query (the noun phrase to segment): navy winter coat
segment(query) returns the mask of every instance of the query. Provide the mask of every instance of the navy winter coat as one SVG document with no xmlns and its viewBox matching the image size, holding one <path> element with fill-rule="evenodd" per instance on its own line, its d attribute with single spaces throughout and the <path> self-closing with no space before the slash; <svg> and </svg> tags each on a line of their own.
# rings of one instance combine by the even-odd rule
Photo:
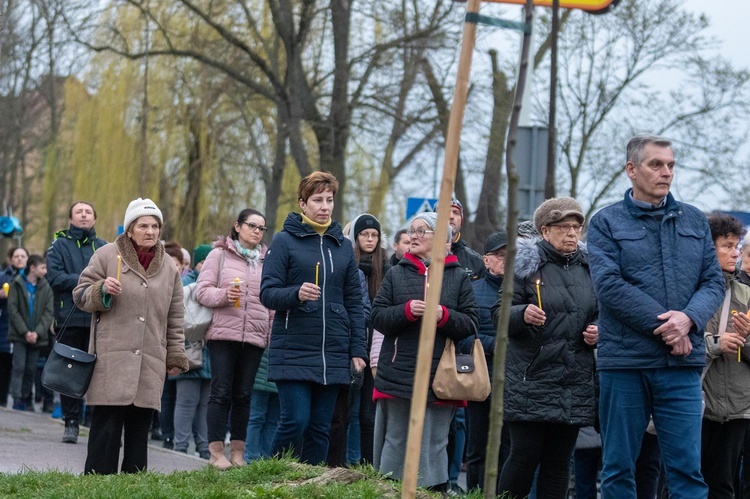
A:
<svg viewBox="0 0 750 499">
<path fill-rule="evenodd" d="M 586 345 L 583 340 L 583 330 L 597 319 L 597 305 L 589 272 L 587 255 L 582 244 L 576 253 L 566 257 L 544 240 L 522 240 L 518 244 L 518 254 L 515 266 L 514 294 L 509 326 L 509 340 L 506 357 L 506 380 L 504 392 L 504 417 L 507 421 L 552 422 L 588 426 L 594 424 L 595 404 L 595 380 L 593 347 Z M 535 286 L 538 279 L 540 283 L 542 307 L 546 314 L 546 323 L 540 326 L 527 324 L 522 317 L 529 304 L 539 305 Z"/>
<path fill-rule="evenodd" d="M 47 267 L 47 274 L 46 278 L 54 292 L 54 303 L 56 327 L 61 326 L 74 304 L 72 293 L 73 289 L 77 286 L 80 273 L 86 268 L 92 256 L 97 249 L 105 245 L 106 241 L 97 237 L 94 227 L 86 231 L 72 225 L 68 230 L 60 231 L 55 234 L 55 239 L 48 250 L 46 259 Z M 91 323 L 91 314 L 76 308 L 68 324 L 68 327 L 89 328 Z"/>
<path fill-rule="evenodd" d="M 499 295 L 503 281 L 503 276 L 495 276 L 486 271 L 484 277 L 472 282 L 472 285 L 479 316 L 479 324 L 478 335 L 482 344 L 488 367 L 490 378 L 492 380 L 494 354 L 496 342 L 496 328 L 493 323 L 492 310 L 499 299 Z M 461 344 L 461 350 L 465 353 L 470 353 L 474 343 L 474 337 L 472 336 L 463 340 Z"/>
<path fill-rule="evenodd" d="M 629 189 L 624 200 L 601 210 L 591 220 L 588 235 L 592 280 L 600 304 L 598 353 L 597 360 L 598 369 L 634 369 L 676 367 L 700 367 L 705 365 L 705 350 L 703 332 L 708 321 L 720 306 L 724 298 L 725 283 L 715 255 L 715 248 L 705 215 L 693 206 L 677 202 L 670 193 L 666 202 L 666 212 L 660 222 L 651 214 L 638 207 L 631 201 Z M 672 356 L 671 348 L 652 332 L 663 323 L 656 317 L 670 310 L 682 311 L 692 319 L 694 326 L 689 334 L 693 351 L 687 356 Z"/>
<path fill-rule="evenodd" d="M 411 399 L 422 320 L 409 314 L 409 302 L 413 300 L 423 300 L 425 291 L 425 267 L 420 260 L 407 252 L 398 265 L 388 271 L 374 300 L 371 315 L 371 321 L 375 329 L 381 332 L 384 336 L 379 358 L 375 388 L 384 394 L 406 399 Z M 447 255 L 446 260 L 440 302 L 444 309 L 443 320 L 437 326 L 430 375 L 431 386 L 447 337 L 457 341 L 474 334 L 478 326 L 478 315 L 469 277 L 454 255 Z M 438 399 L 430 387 L 427 402 L 434 402 Z"/>
<path fill-rule="evenodd" d="M 334 221 L 322 236 L 303 221 L 300 214 L 290 213 L 284 223 L 283 230 L 275 236 L 266 255 L 262 273 L 260 300 L 265 307 L 276 311 L 271 335 L 268 379 L 272 381 L 288 380 L 307 381 L 326 385 L 337 384 L 349 384 L 351 380 L 350 363 L 353 357 L 367 358 L 361 283 L 351 244 L 345 240 L 339 224 Z M 316 265 L 320 262 L 318 282 L 322 296 L 316 301 L 298 302 L 299 289 L 304 282 L 315 282 Z"/>
</svg>

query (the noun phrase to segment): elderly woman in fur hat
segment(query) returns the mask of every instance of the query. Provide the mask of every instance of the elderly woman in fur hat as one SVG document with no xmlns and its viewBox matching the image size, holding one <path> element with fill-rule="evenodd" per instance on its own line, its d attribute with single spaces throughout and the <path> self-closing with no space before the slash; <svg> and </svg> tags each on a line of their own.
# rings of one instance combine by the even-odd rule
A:
<svg viewBox="0 0 750 499">
<path fill-rule="evenodd" d="M 570 459 L 580 427 L 593 425 L 595 409 L 594 380 L 594 349 L 599 334 L 594 323 L 597 318 L 597 305 L 589 273 L 587 252 L 579 242 L 585 218 L 578 202 L 566 197 L 547 200 L 534 213 L 534 224 L 542 238 L 519 239 L 515 273 L 515 288 L 509 327 L 509 340 L 506 359 L 506 378 L 504 394 L 505 421 L 511 437 L 511 450 L 500 477 L 497 493 L 520 499 L 528 495 L 538 466 L 537 497 L 547 499 L 566 497 Z"/>
<path fill-rule="evenodd" d="M 80 299 L 79 308 L 92 313 L 92 331 L 89 350 L 98 354 L 95 369 L 86 397 L 88 403 L 94 406 L 84 473 L 117 474 L 121 439 L 124 430 L 122 473 L 133 473 L 146 470 L 148 434 L 153 411 L 160 410 L 160 402 L 166 374 L 175 375 L 189 370 L 184 348 L 183 321 L 183 295 L 180 272 L 172 258 L 167 257 L 159 238 L 163 222 L 162 213 L 152 200 L 138 198 L 130 203 L 125 214 L 123 227 L 127 230 L 113 242 L 97 250 L 81 275 L 72 296 Z"/>
<path fill-rule="evenodd" d="M 373 466 L 382 473 L 397 479 L 402 478 L 412 393 L 422 320 L 436 321 L 436 329 L 430 375 L 431 387 L 447 337 L 457 341 L 466 338 L 477 330 L 479 319 L 470 279 L 453 254 L 446 255 L 440 303 L 436 310 L 425 310 L 425 282 L 433 245 L 443 245 L 447 254 L 451 238 L 450 227 L 447 241 L 435 241 L 437 213 L 421 213 L 414 218 L 407 233 L 411 239 L 410 248 L 398 265 L 388 271 L 373 303 L 371 315 L 372 326 L 384 335 L 373 393 L 376 403 Z M 420 456 L 418 485 L 446 493 L 449 488 L 447 445 L 451 420 L 456 406 L 465 406 L 465 401 L 439 400 L 430 387 L 424 422 Z"/>
</svg>

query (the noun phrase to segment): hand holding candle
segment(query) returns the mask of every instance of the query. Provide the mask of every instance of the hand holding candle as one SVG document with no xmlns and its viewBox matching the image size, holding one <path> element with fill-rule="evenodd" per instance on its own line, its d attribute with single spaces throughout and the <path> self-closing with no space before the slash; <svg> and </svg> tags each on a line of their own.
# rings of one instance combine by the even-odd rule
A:
<svg viewBox="0 0 750 499">
<path fill-rule="evenodd" d="M 238 278 L 234 278 L 233 282 L 233 286 L 236 288 L 238 292 L 238 296 L 235 298 L 234 303 L 234 308 L 239 308 L 240 306 L 240 301 L 239 292 L 240 286 L 243 282 Z"/>
<path fill-rule="evenodd" d="M 3 283 L 2 288 L 5 294 L 6 299 L 7 298 L 9 293 L 9 285 L 6 281 L 6 283 Z"/>
<path fill-rule="evenodd" d="M 319 286 L 319 274 L 320 262 L 316 262 L 315 275 L 315 285 L 318 286 Z"/>
</svg>

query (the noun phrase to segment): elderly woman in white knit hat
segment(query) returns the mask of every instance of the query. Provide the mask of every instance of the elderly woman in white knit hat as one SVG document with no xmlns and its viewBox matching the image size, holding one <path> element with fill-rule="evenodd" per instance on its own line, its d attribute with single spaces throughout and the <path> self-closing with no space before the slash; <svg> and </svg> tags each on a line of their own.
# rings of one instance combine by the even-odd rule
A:
<svg viewBox="0 0 750 499">
<path fill-rule="evenodd" d="M 376 404 L 373 462 L 374 468 L 396 479 L 402 478 L 412 393 L 422 319 L 435 321 L 437 325 L 430 376 L 430 387 L 447 338 L 458 341 L 467 337 L 477 330 L 479 320 L 470 279 L 453 254 L 446 255 L 442 289 L 438 309 L 429 311 L 425 309 L 426 274 L 430 266 L 431 251 L 435 244 L 444 245 L 447 254 L 452 234 L 449 227 L 447 241 L 435 241 L 437 213 L 421 213 L 414 218 L 407 233 L 411 239 L 410 248 L 401 261 L 387 273 L 373 303 L 371 315 L 372 326 L 384 335 L 373 393 Z M 451 420 L 456 406 L 466 406 L 465 401 L 439 400 L 431 388 L 428 395 L 421 446 L 418 485 L 446 493 L 449 488 L 447 445 Z"/>
<path fill-rule="evenodd" d="M 132 473 L 147 470 L 147 448 L 149 429 L 153 410 L 160 410 L 160 402 L 165 376 L 188 371 L 188 363 L 184 348 L 183 321 L 183 296 L 180 273 L 172 258 L 167 258 L 160 237 L 163 222 L 162 213 L 152 200 L 138 198 L 130 203 L 126 211 L 123 226 L 126 232 L 95 252 L 72 295 L 80 298 L 79 308 L 92 313 L 92 331 L 89 350 L 97 355 L 95 370 L 86 396 L 88 403 L 95 406 L 89 437 L 85 473 L 114 474 L 118 472 L 120 441 L 124 431 L 122 473 Z"/>
<path fill-rule="evenodd" d="M 534 226 L 542 238 L 519 239 L 515 268 L 515 279 L 506 358 L 506 378 L 504 394 L 504 420 L 511 438 L 511 450 L 499 477 L 498 494 L 506 494 L 509 499 L 528 496 L 538 467 L 537 498 L 566 498 L 569 473 L 569 463 L 580 427 L 593 425 L 595 410 L 594 379 L 594 350 L 599 334 L 596 326 L 597 304 L 589 272 L 587 252 L 579 242 L 585 217 L 578 202 L 568 197 L 546 200 L 534 213 Z"/>
</svg>

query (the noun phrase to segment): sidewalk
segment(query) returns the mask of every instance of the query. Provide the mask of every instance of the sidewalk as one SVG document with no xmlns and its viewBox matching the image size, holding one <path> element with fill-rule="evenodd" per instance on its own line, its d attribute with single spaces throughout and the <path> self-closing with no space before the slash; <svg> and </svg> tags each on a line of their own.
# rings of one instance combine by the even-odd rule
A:
<svg viewBox="0 0 750 499">
<path fill-rule="evenodd" d="M 63 425 L 60 420 L 52 419 L 49 414 L 16 411 L 0 407 L 0 473 L 17 473 L 28 469 L 65 471 L 77 474 L 82 473 L 87 452 L 88 429 L 82 427 L 78 444 L 62 444 Z M 149 445 L 148 470 L 163 473 L 201 469 L 208 465 L 206 460 L 161 448 L 161 442 L 155 442 L 159 445 Z"/>
</svg>

